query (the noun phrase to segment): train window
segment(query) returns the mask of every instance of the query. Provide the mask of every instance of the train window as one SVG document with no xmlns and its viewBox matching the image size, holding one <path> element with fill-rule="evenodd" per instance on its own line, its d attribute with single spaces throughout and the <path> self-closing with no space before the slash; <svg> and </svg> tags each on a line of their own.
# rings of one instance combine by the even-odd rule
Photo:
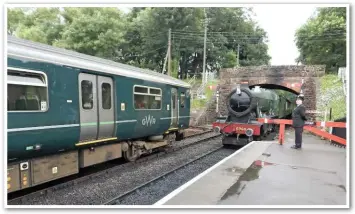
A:
<svg viewBox="0 0 355 214">
<path fill-rule="evenodd" d="M 146 87 L 135 86 L 134 92 L 141 93 L 148 93 L 148 88 Z"/>
<path fill-rule="evenodd" d="M 111 85 L 108 83 L 103 83 L 102 86 L 102 108 L 105 109 L 111 109 Z"/>
<path fill-rule="evenodd" d="M 160 95 L 161 94 L 161 90 L 160 89 L 156 89 L 150 88 L 150 94 L 155 94 Z"/>
<path fill-rule="evenodd" d="M 87 80 L 83 80 L 81 83 L 81 87 L 82 103 L 82 108 L 88 110 L 93 108 L 93 86 L 92 82 Z"/>
<path fill-rule="evenodd" d="M 161 108 L 162 93 L 161 89 L 138 86 L 134 86 L 134 106 L 136 110 L 144 110 L 142 109 L 149 110 L 160 110 Z"/>
<path fill-rule="evenodd" d="M 182 91 L 180 96 L 181 104 L 181 108 L 184 108 L 185 106 L 185 93 L 183 92 Z"/>
<path fill-rule="evenodd" d="M 7 86 L 8 94 L 7 100 L 8 100 L 7 111 L 46 111 L 48 108 L 48 93 L 46 77 L 44 73 L 37 72 L 33 71 L 22 70 L 8 69 L 8 73 L 7 78 L 8 82 Z"/>
<path fill-rule="evenodd" d="M 173 102 L 172 109 L 175 109 L 176 107 L 176 95 L 174 94 L 173 93 L 172 98 Z"/>
</svg>

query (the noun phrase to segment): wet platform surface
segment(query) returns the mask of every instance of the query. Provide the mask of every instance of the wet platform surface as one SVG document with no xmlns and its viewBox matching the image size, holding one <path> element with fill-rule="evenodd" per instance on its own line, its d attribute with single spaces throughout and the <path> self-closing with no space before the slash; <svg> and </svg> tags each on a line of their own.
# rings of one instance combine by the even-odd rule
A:
<svg viewBox="0 0 355 214">
<path fill-rule="evenodd" d="M 329 141 L 321 140 L 319 137 L 308 134 L 303 134 L 303 147 L 300 151 L 289 148 L 293 145 L 294 139 L 294 134 L 291 130 L 286 133 L 286 141 L 284 145 L 279 145 L 276 141 L 254 142 L 233 154 L 213 167 L 179 188 L 158 202 L 157 205 L 347 205 L 346 172 L 346 149 L 337 147 L 330 145 Z"/>
</svg>

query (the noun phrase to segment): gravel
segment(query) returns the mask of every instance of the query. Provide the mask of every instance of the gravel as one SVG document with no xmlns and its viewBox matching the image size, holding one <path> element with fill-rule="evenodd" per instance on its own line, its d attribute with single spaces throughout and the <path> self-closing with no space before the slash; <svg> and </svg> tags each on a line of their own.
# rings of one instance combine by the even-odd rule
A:
<svg viewBox="0 0 355 214">
<path fill-rule="evenodd" d="M 170 193 L 174 190 L 209 168 L 231 154 L 236 151 L 229 149 L 220 149 L 186 166 L 179 169 L 173 173 L 168 174 L 163 178 L 155 181 L 139 189 L 139 191 L 136 191 L 129 194 L 120 199 L 120 201 L 115 201 L 112 205 L 151 205 Z"/>
<path fill-rule="evenodd" d="M 22 205 L 96 205 L 103 203 L 152 179 L 170 170 L 194 159 L 204 153 L 213 149 L 221 146 L 221 136 L 216 138 L 194 145 L 188 147 L 161 157 L 152 159 L 145 162 L 132 165 L 129 168 L 119 167 L 112 171 L 96 178 L 84 181 L 68 188 L 64 188 L 45 195 L 38 195 L 34 196 L 22 203 L 19 199 L 11 204 Z M 190 143 L 197 140 L 195 138 L 206 138 L 206 135 L 189 138 L 179 143 Z"/>
<path fill-rule="evenodd" d="M 201 140 L 206 139 L 206 138 L 215 136 L 220 135 L 219 133 L 211 132 L 203 134 L 202 135 L 194 136 L 187 138 L 181 141 L 176 141 L 172 146 L 172 148 L 177 147 L 184 146 L 190 144 L 199 140 Z"/>
</svg>

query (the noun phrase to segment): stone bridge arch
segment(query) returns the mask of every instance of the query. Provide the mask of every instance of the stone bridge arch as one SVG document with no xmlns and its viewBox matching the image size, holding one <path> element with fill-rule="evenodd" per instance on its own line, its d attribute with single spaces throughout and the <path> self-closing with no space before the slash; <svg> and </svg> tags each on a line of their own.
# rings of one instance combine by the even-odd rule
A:
<svg viewBox="0 0 355 214">
<path fill-rule="evenodd" d="M 317 88 L 319 88 L 319 78 L 325 74 L 325 65 L 303 65 L 299 66 L 295 65 L 283 66 L 251 66 L 236 68 L 220 69 L 220 82 L 217 88 L 219 95 L 218 107 L 219 111 L 218 115 L 227 115 L 228 113 L 226 105 L 226 98 L 232 89 L 236 87 L 239 84 L 247 84 L 250 88 L 258 85 L 270 89 L 282 89 L 297 94 L 303 93 L 305 98 L 304 104 L 307 110 L 316 110 L 317 98 Z M 207 120 L 212 122 L 217 115 L 211 116 L 211 120 Z M 314 119 L 314 115 L 308 115 Z"/>
</svg>

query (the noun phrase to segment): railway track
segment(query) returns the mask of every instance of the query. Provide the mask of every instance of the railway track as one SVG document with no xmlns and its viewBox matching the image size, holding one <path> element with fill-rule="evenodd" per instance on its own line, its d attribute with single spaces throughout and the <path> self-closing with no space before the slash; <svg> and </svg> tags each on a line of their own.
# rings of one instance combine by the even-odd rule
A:
<svg viewBox="0 0 355 214">
<path fill-rule="evenodd" d="M 154 178 L 134 188 L 103 203 L 105 205 L 130 205 L 134 204 L 145 205 L 150 205 L 154 203 L 179 186 L 179 184 L 183 184 L 192 178 L 198 173 L 200 173 L 216 163 L 234 152 L 233 150 L 223 148 L 223 146 L 219 146 L 201 155 L 196 158 L 185 163 L 175 168 L 170 170 L 165 173 Z M 186 169 L 199 162 L 202 162 L 202 160 L 217 153 L 220 153 L 210 160 L 206 161 L 210 164 L 203 163 L 202 170 L 196 170 Z M 192 176 L 185 176 L 186 172 L 183 171 L 193 171 Z M 175 182 L 179 179 L 173 179 L 170 177 L 180 177 L 179 182 Z M 169 190 L 162 188 L 163 185 L 170 187 Z M 170 185 L 172 180 L 174 184 L 178 183 L 178 185 Z"/>
<path fill-rule="evenodd" d="M 25 204 L 34 197 L 44 196 L 50 193 L 63 189 L 75 186 L 86 181 L 92 180 L 101 176 L 109 174 L 112 172 L 119 170 L 123 171 L 135 165 L 139 164 L 167 155 L 176 151 L 181 150 L 190 146 L 196 145 L 210 139 L 212 139 L 220 136 L 220 134 L 216 134 L 209 130 L 203 132 L 186 137 L 183 141 L 178 141 L 172 146 L 167 148 L 165 151 L 151 154 L 147 156 L 143 156 L 135 161 L 107 167 L 103 170 L 100 169 L 92 171 L 85 175 L 79 177 L 75 177 L 71 178 L 67 181 L 32 192 L 28 194 L 22 195 L 8 199 L 8 205 L 21 204 Z"/>
</svg>

